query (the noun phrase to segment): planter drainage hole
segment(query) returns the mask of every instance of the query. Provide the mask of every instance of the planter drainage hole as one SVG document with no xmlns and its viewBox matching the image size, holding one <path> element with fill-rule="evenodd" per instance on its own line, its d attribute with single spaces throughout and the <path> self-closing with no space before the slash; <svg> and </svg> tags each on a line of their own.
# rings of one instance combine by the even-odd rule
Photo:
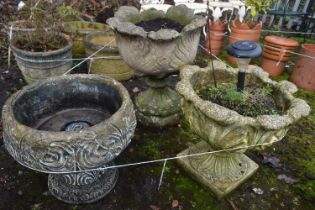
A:
<svg viewBox="0 0 315 210">
<path fill-rule="evenodd" d="M 64 131 L 79 131 L 86 128 L 91 126 L 92 125 L 88 122 L 84 121 L 74 121 L 69 123 L 65 126 Z"/>
</svg>

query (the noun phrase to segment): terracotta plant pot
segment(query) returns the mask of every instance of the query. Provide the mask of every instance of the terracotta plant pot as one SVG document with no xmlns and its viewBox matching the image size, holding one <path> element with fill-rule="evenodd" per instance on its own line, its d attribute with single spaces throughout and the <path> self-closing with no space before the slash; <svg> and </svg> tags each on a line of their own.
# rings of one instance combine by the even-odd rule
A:
<svg viewBox="0 0 315 210">
<path fill-rule="evenodd" d="M 83 40 L 85 35 L 86 35 L 92 32 L 100 32 L 105 30 L 109 27 L 105 24 L 92 22 L 82 21 L 72 21 L 70 22 L 65 22 L 64 27 L 65 33 L 71 36 L 73 40 L 73 47 L 72 51 L 73 57 L 78 58 L 80 58 L 85 57 L 85 53 L 84 42 Z"/>
<path fill-rule="evenodd" d="M 294 82 L 297 86 L 306 90 L 311 91 L 315 91 L 315 72 L 314 68 L 315 64 L 315 59 L 303 56 L 299 56 L 296 63 L 293 71 L 290 77 L 290 81 Z M 304 54 L 308 56 L 315 57 L 315 44 L 303 44 L 301 50 L 300 54 Z"/>
<path fill-rule="evenodd" d="M 108 44 L 111 40 L 115 40 L 115 36 L 113 31 L 108 31 L 104 32 L 95 32 L 88 35 L 84 38 L 85 49 L 87 57 L 91 55 L 106 45 L 107 46 L 92 57 L 107 57 L 109 58 L 96 59 L 91 62 L 90 67 L 91 73 L 96 74 L 103 74 L 111 77 L 117 80 L 128 80 L 134 75 L 134 71 L 125 63 L 120 55 L 116 45 L 116 41 L 111 42 L 113 43 Z"/>
<path fill-rule="evenodd" d="M 252 41 L 259 42 L 259 40 L 262 28 L 262 22 L 252 23 L 253 22 L 245 23 L 247 22 L 242 23 L 238 20 L 235 20 L 231 22 L 231 31 L 229 39 L 229 45 L 233 44 L 238 41 L 243 40 L 248 40 Z M 236 58 L 232 56 L 228 56 L 228 59 L 229 63 L 233 64 L 237 64 Z"/>
<path fill-rule="evenodd" d="M 283 71 L 287 62 L 291 60 L 292 55 L 289 51 L 294 51 L 298 45 L 299 44 L 295 40 L 276 36 L 267 36 L 265 39 L 263 53 L 263 57 L 261 65 L 262 68 L 266 71 L 272 76 L 279 76 Z"/>
<path fill-rule="evenodd" d="M 225 21 L 221 21 L 220 20 L 216 21 L 209 21 L 208 26 L 208 31 L 205 37 L 205 47 L 207 50 L 207 54 L 210 55 L 210 46 L 211 48 L 211 53 L 217 56 L 221 53 L 224 42 L 224 34 L 226 30 L 227 24 Z"/>
</svg>

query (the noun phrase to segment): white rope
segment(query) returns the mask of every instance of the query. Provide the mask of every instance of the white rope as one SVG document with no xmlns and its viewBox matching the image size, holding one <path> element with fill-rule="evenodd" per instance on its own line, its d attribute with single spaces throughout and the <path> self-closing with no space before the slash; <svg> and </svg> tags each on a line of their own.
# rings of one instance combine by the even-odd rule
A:
<svg viewBox="0 0 315 210">
<path fill-rule="evenodd" d="M 301 32 L 287 31 L 281 31 L 279 30 L 277 31 L 264 29 L 261 31 L 266 32 L 276 33 L 289 34 L 296 34 L 315 35 L 315 33 L 309 32 Z"/>
<path fill-rule="evenodd" d="M 228 68 L 232 68 L 233 70 L 233 67 L 229 65 L 222 60 L 207 49 L 201 45 L 199 43 L 199 47 L 200 47 L 206 52 L 210 54 L 216 59 L 225 64 Z"/>
<path fill-rule="evenodd" d="M 20 162 L 22 165 L 30 169 L 35 171 L 39 171 L 44 173 L 55 174 L 60 174 L 79 173 L 90 172 L 104 170 L 111 169 L 128 167 L 154 163 L 164 162 L 166 161 L 180 159 L 185 158 L 194 157 L 212 154 L 218 153 L 235 151 L 257 147 L 267 146 L 277 142 L 281 140 L 280 138 L 279 140 L 278 140 L 274 142 L 263 143 L 261 144 L 249 145 L 241 147 L 231 148 L 212 151 L 199 153 L 190 154 L 165 158 L 158 159 L 145 161 L 138 162 L 125 164 L 115 165 L 103 167 L 92 169 L 77 170 L 71 171 L 51 171 L 39 170 L 35 168 L 31 167 Z"/>
<path fill-rule="evenodd" d="M 168 160 L 165 160 L 163 166 L 160 178 L 158 187 L 158 191 L 159 191 L 162 184 L 163 177 L 166 165 L 167 161 Z"/>
<path fill-rule="evenodd" d="M 89 62 L 91 63 L 89 63 L 88 74 L 90 74 L 91 70 L 92 63 L 94 60 L 95 59 L 91 59 Z"/>
<path fill-rule="evenodd" d="M 79 66 L 86 61 L 96 54 L 102 50 L 114 41 L 116 40 L 114 39 L 113 39 L 107 43 L 102 47 L 83 60 L 76 65 L 74 66 L 64 73 L 64 75 L 68 74 L 69 73 L 74 69 Z"/>
<path fill-rule="evenodd" d="M 9 45 L 8 52 L 8 67 L 10 67 L 11 61 L 11 48 Z M 11 42 L 13 30 L 13 23 L 10 28 L 9 37 L 9 42 Z"/>
</svg>

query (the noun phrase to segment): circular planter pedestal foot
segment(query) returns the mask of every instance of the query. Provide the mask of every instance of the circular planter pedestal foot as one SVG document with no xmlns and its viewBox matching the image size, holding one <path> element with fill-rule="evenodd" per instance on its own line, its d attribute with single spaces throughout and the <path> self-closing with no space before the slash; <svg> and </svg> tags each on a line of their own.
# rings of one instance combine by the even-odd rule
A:
<svg viewBox="0 0 315 210">
<path fill-rule="evenodd" d="M 91 203 L 99 200 L 106 196 L 114 187 L 117 181 L 118 177 L 118 169 L 107 169 L 98 171 L 77 173 L 65 174 L 49 174 L 48 181 L 48 185 L 49 189 L 53 196 L 62 201 L 71 204 L 78 204 Z"/>
<path fill-rule="evenodd" d="M 169 125 L 174 125 L 178 123 L 181 117 L 180 97 L 176 91 L 172 89 L 168 86 L 169 78 L 160 79 L 156 79 L 147 77 L 146 82 L 149 86 L 148 90 L 140 93 L 136 98 L 136 103 L 135 101 L 137 118 L 143 125 L 146 125 L 156 127 L 161 127 Z"/>
</svg>

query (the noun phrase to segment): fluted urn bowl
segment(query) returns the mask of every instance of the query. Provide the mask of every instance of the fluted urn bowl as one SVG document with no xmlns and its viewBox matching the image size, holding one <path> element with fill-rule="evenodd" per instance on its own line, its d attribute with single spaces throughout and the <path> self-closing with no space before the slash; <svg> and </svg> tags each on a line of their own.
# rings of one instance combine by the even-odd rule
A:
<svg viewBox="0 0 315 210">
<path fill-rule="evenodd" d="M 135 7 L 123 6 L 119 8 L 114 18 L 110 18 L 107 22 L 115 31 L 117 46 L 122 57 L 129 66 L 134 69 L 136 74 L 148 77 L 147 83 L 151 88 L 147 91 L 142 93 L 137 97 L 136 102 L 137 113 L 140 121 L 144 123 L 158 126 L 162 126 L 176 123 L 178 121 L 180 109 L 179 102 L 179 97 L 176 92 L 167 87 L 168 83 L 165 81 L 168 75 L 175 73 L 184 65 L 193 62 L 197 52 L 201 29 L 206 23 L 205 17 L 194 15 L 194 11 L 183 5 L 169 7 L 166 13 L 158 10 L 152 9 L 139 12 Z M 137 25 L 142 22 L 156 20 L 158 19 L 168 19 L 183 26 L 183 29 L 179 32 L 173 29 L 167 28 L 162 28 L 156 31 L 146 31 L 141 27 Z"/>
<path fill-rule="evenodd" d="M 183 155 L 207 152 L 217 150 L 228 150 L 222 152 L 187 158 L 179 159 L 179 163 L 195 178 L 207 187 L 216 195 L 221 198 L 233 190 L 253 174 L 259 166 L 242 153 L 249 149 L 262 148 L 280 140 L 285 136 L 290 126 L 296 122 L 301 118 L 308 115 L 310 111 L 310 107 L 303 100 L 296 98 L 292 95 L 297 89 L 294 84 L 286 81 L 276 82 L 269 79 L 268 74 L 260 68 L 252 65 L 247 72 L 245 88 L 252 86 L 256 86 L 263 87 L 268 85 L 272 88 L 275 101 L 285 112 L 281 115 L 260 115 L 256 117 L 249 117 L 241 115 L 235 111 L 199 97 L 197 93 L 201 90 L 209 87 L 214 86 L 212 70 L 210 67 L 204 69 L 196 66 L 185 66 L 181 72 L 181 81 L 177 84 L 176 89 L 182 97 L 182 108 L 185 117 L 189 123 L 192 130 L 200 137 L 202 141 L 179 154 Z M 225 65 L 215 61 L 214 66 L 218 87 L 236 85 L 238 69 L 226 69 Z"/>
<path fill-rule="evenodd" d="M 118 169 L 94 170 L 92 169 L 103 168 L 112 165 L 112 160 L 120 154 L 129 143 L 136 127 L 136 120 L 132 102 L 126 89 L 118 82 L 108 77 L 95 75 L 68 75 L 41 81 L 25 87 L 10 97 L 4 105 L 2 114 L 4 143 L 7 150 L 14 159 L 21 164 L 31 169 L 49 174 L 48 183 L 49 189 L 54 196 L 65 202 L 75 204 L 93 202 L 102 198 L 114 187 L 118 177 Z"/>
</svg>

